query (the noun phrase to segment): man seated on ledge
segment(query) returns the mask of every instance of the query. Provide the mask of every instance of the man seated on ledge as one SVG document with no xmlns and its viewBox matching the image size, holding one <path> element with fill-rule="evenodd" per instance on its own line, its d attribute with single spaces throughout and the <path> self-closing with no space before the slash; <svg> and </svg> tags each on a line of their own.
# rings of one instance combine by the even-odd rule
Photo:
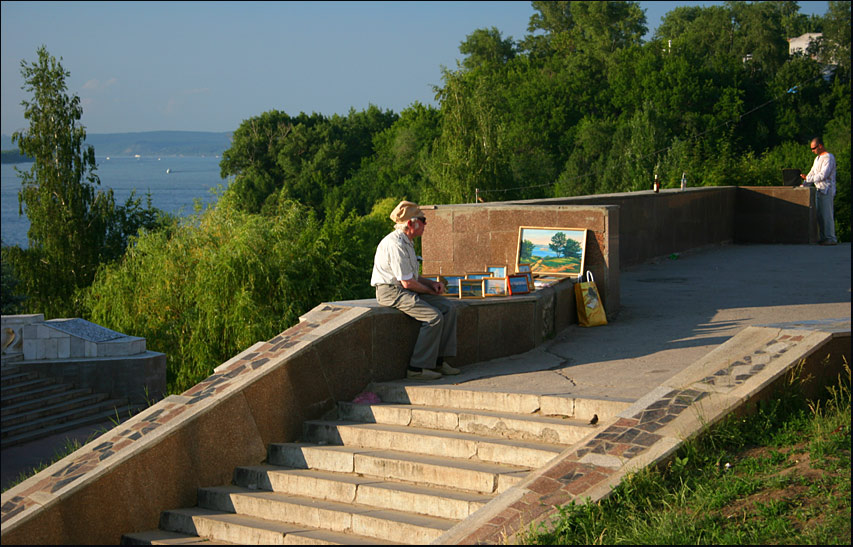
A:
<svg viewBox="0 0 853 547">
<path fill-rule="evenodd" d="M 456 332 L 456 311 L 452 304 L 442 295 L 445 291 L 443 284 L 419 276 L 417 256 L 412 241 L 424 233 L 426 220 L 417 204 L 402 200 L 391 213 L 390 217 L 395 223 L 395 229 L 382 240 L 376 250 L 371 280 L 371 284 L 376 290 L 376 300 L 381 305 L 395 308 L 422 322 L 407 372 L 407 378 L 430 380 L 438 379 L 445 375 L 459 374 L 460 370 L 444 362 L 443 358 L 455 356 L 457 347 Z"/>
<path fill-rule="evenodd" d="M 837 245 L 834 223 L 834 197 L 836 193 L 836 163 L 834 155 L 827 151 L 821 138 L 816 137 L 811 140 L 810 145 L 811 151 L 817 156 L 808 175 L 800 175 L 804 182 L 803 186 L 816 186 L 815 199 L 816 209 L 819 232 L 819 245 Z"/>
</svg>

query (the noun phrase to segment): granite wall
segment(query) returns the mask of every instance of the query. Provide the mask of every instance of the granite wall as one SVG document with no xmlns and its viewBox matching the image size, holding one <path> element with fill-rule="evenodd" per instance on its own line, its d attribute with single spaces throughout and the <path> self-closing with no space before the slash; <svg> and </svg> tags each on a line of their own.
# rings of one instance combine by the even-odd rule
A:
<svg viewBox="0 0 853 547">
<path fill-rule="evenodd" d="M 431 274 L 459 275 L 482 271 L 486 265 L 508 265 L 510 272 L 514 272 L 518 248 L 519 226 L 582 228 L 588 229 L 584 268 L 593 272 L 606 311 L 610 317 L 619 309 L 620 242 L 618 237 L 621 218 L 620 208 L 612 205 L 572 206 L 545 204 L 528 205 L 524 204 L 509 205 L 495 204 L 480 204 L 442 205 L 423 209 L 427 219 L 427 228 L 422 239 L 423 272 Z"/>
<path fill-rule="evenodd" d="M 393 309 L 378 307 L 374 300 L 323 303 L 302 317 L 301 322 L 266 342 L 257 343 L 215 369 L 214 374 L 182 394 L 169 396 L 48 468 L 1 494 L 2 544 L 118 544 L 123 534 L 156 528 L 162 510 L 195 505 L 198 487 L 229 484 L 235 467 L 262 463 L 268 443 L 295 441 L 300 437 L 304 420 L 315 419 L 367 388 L 370 382 L 402 378 L 417 335 L 418 322 Z M 459 352 L 454 364 L 461 365 L 528 351 L 568 325 L 576 316 L 571 282 L 564 282 L 529 295 L 458 301 Z"/>
</svg>

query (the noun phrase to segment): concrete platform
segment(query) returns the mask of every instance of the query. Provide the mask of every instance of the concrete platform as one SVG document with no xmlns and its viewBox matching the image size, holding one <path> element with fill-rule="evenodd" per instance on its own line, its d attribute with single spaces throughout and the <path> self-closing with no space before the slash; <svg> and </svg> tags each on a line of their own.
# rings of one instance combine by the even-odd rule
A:
<svg viewBox="0 0 853 547">
<path fill-rule="evenodd" d="M 753 245 L 712 247 L 661 259 L 623 271 L 621 275 L 621 307 L 617 319 L 607 326 L 588 328 L 572 325 L 549 342 L 527 353 L 465 366 L 461 375 L 443 378 L 428 384 L 474 391 L 495 391 L 594 399 L 637 400 L 748 326 L 786 322 L 851 317 L 851 246 L 846 243 L 835 246 L 797 245 Z"/>
</svg>

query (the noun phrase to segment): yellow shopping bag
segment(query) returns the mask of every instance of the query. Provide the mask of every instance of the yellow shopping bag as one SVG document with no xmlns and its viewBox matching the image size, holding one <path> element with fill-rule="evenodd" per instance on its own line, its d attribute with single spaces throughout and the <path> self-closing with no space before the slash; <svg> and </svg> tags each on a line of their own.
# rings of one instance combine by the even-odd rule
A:
<svg viewBox="0 0 853 547">
<path fill-rule="evenodd" d="M 603 325 L 607 324 L 605 312 L 591 271 L 587 271 L 587 282 L 581 281 L 575 284 L 574 288 L 577 306 L 578 320 L 580 325 L 587 327 Z"/>
</svg>

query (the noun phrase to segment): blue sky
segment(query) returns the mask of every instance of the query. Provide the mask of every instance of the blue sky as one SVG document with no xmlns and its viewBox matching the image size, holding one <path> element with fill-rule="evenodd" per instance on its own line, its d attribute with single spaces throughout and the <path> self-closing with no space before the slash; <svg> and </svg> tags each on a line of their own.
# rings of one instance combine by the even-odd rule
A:
<svg viewBox="0 0 853 547">
<path fill-rule="evenodd" d="M 5 1 L 0 4 L 2 109 L 2 134 L 26 127 L 21 101 L 29 96 L 21 89 L 20 60 L 35 61 L 37 48 L 42 44 L 70 70 L 69 91 L 80 95 L 84 111 L 82 122 L 90 133 L 166 130 L 230 131 L 236 129 L 243 120 L 274 108 L 294 115 L 300 112 L 345 113 L 352 107 L 359 110 L 373 104 L 399 112 L 415 101 L 434 105 L 432 86 L 440 83 L 441 66 L 456 67 L 459 43 L 476 28 L 496 26 L 505 37 L 522 38 L 533 10 L 529 2 L 39 2 Z M 677 5 L 709 5 L 723 2 L 641 1 L 651 32 L 663 15 Z M 828 2 L 800 2 L 801 12 L 825 14 Z"/>
</svg>

